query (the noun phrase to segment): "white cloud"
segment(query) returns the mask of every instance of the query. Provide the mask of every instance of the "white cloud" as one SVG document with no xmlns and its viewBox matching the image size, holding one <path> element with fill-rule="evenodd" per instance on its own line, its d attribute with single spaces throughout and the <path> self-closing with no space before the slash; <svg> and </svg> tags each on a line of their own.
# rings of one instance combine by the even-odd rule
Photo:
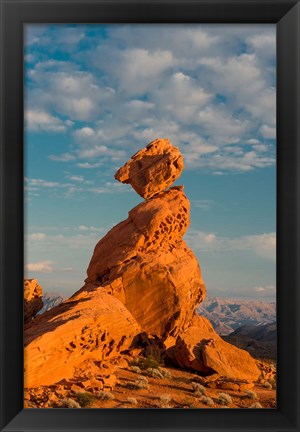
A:
<svg viewBox="0 0 300 432">
<path fill-rule="evenodd" d="M 83 176 L 73 175 L 67 175 L 67 178 L 73 181 L 81 183 L 84 182 L 84 178 Z"/>
<path fill-rule="evenodd" d="M 79 168 L 86 169 L 93 169 L 98 167 L 102 165 L 102 163 L 101 162 L 97 163 L 82 162 L 81 164 L 80 162 L 76 164 Z"/>
<path fill-rule="evenodd" d="M 265 140 L 274 139 L 276 130 L 275 47 L 276 32 L 273 26 L 218 26 L 206 25 L 138 26 L 123 25 L 108 27 L 106 39 L 100 37 L 98 46 L 77 52 L 75 46 L 84 38 L 89 38 L 85 26 L 78 26 L 78 35 L 73 28 L 64 34 L 66 40 L 74 41 L 73 55 L 69 61 L 58 61 L 50 57 L 36 64 L 28 73 L 32 83 L 27 104 L 29 110 L 55 113 L 54 120 L 59 122 L 53 127 L 71 129 L 73 141 L 68 152 L 49 156 L 52 160 L 66 162 L 74 160 L 78 168 L 89 169 L 107 165 L 110 161 L 124 161 L 139 148 L 159 136 L 169 137 L 174 144 L 180 147 L 184 155 L 187 169 L 201 168 L 211 172 L 220 174 L 233 171 L 243 172 L 275 165 L 275 151 L 273 143 L 266 145 Z M 45 28 L 34 36 L 48 41 L 54 41 L 54 35 Z M 86 39 L 95 43 L 97 39 Z M 262 55 L 267 50 L 267 56 Z"/>
<path fill-rule="evenodd" d="M 99 85 L 97 79 L 92 73 L 76 69 L 71 71 L 68 63 L 59 62 L 54 69 L 48 64 L 39 65 L 30 71 L 30 78 L 34 83 L 34 88 L 28 93 L 26 101 L 27 110 L 37 111 L 39 106 L 45 111 L 50 109 L 56 112 L 61 116 L 67 116 L 69 121 L 86 121 L 95 120 L 101 113 L 104 106 L 114 95 L 114 90 L 109 87 Z"/>
<path fill-rule="evenodd" d="M 49 159 L 54 160 L 52 161 L 64 162 L 68 162 L 73 160 L 76 159 L 75 155 L 74 155 L 70 153 L 63 153 L 65 154 L 57 155 L 49 155 Z"/>
<path fill-rule="evenodd" d="M 93 55 L 96 59 L 95 63 L 107 73 L 109 73 L 115 81 L 117 88 L 129 95 L 141 95 L 148 91 L 152 90 L 154 86 L 158 85 L 164 73 L 173 66 L 173 56 L 171 51 L 158 49 L 154 50 L 150 50 L 141 48 L 129 48 L 121 50 L 115 48 L 111 51 L 111 47 L 101 44 Z"/>
<path fill-rule="evenodd" d="M 46 234 L 44 233 L 33 233 L 29 235 L 28 235 L 27 239 L 30 241 L 40 241 L 45 239 L 46 238 Z"/>
<path fill-rule="evenodd" d="M 96 232 L 103 231 L 101 230 L 103 229 L 92 226 L 89 226 L 81 225 L 78 227 L 79 231 L 92 231 Z"/>
<path fill-rule="evenodd" d="M 37 110 L 32 110 L 28 109 L 30 110 L 25 111 L 25 127 L 32 131 L 39 131 L 60 132 L 66 132 L 67 128 L 63 121 L 57 117 L 51 115 L 46 112 Z"/>
<path fill-rule="evenodd" d="M 191 205 L 194 207 L 199 208 L 203 210 L 209 210 L 216 205 L 216 202 L 212 200 L 191 200 Z"/>
<path fill-rule="evenodd" d="M 53 266 L 54 262 L 50 260 L 45 260 L 47 261 L 42 261 L 34 263 L 29 263 L 25 265 L 25 267 L 26 271 L 30 272 L 39 273 L 51 273 L 53 270 Z"/>
<path fill-rule="evenodd" d="M 186 234 L 186 239 L 189 245 L 193 248 L 202 251 L 216 251 L 220 252 L 233 251 L 249 251 L 262 258 L 270 260 L 276 260 L 276 233 L 266 233 L 254 235 L 244 236 L 233 238 L 221 237 L 214 233 L 207 233 L 200 231 L 191 230 Z"/>
<path fill-rule="evenodd" d="M 51 188 L 55 188 L 60 186 L 61 185 L 57 182 L 49 181 L 43 179 L 25 178 L 26 183 L 30 186 L 40 187 Z"/>
<path fill-rule="evenodd" d="M 75 130 L 73 135 L 79 138 L 83 138 L 90 137 L 95 135 L 95 133 L 93 129 L 89 127 L 83 127 L 83 128 Z"/>
<path fill-rule="evenodd" d="M 263 137 L 269 139 L 275 139 L 276 137 L 276 128 L 274 127 L 270 127 L 267 125 L 262 125 L 260 129 L 261 132 Z"/>
<path fill-rule="evenodd" d="M 254 287 L 254 291 L 257 293 L 259 293 L 274 292 L 276 288 L 275 287 L 274 285 L 267 285 L 263 286 L 258 286 Z"/>
</svg>

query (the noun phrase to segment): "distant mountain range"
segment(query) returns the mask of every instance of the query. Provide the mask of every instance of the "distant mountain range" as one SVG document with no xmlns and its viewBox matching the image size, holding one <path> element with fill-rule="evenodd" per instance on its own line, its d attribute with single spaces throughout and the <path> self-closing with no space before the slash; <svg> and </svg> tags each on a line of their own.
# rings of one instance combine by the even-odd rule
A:
<svg viewBox="0 0 300 432">
<path fill-rule="evenodd" d="M 254 301 L 235 299 L 231 299 L 215 297 L 207 297 L 204 302 L 200 304 L 197 310 L 198 314 L 208 318 L 212 323 L 216 331 L 221 335 L 227 335 L 232 333 L 239 328 L 240 335 L 245 335 L 246 332 L 250 333 L 259 326 L 276 322 L 276 306 L 275 302 L 269 303 L 261 301 Z M 43 297 L 44 306 L 39 313 L 42 313 L 56 306 L 68 297 L 56 292 L 46 292 Z M 268 330 L 272 328 L 271 325 Z"/>
<path fill-rule="evenodd" d="M 237 329 L 243 326 L 256 326 L 274 323 L 276 320 L 276 306 L 275 302 L 270 303 L 261 301 L 254 301 L 235 299 L 227 299 L 216 297 L 207 297 L 204 302 L 200 304 L 197 310 L 198 313 L 208 318 L 212 323 L 216 331 L 221 335 L 227 335 L 233 332 Z"/>
<path fill-rule="evenodd" d="M 43 302 L 43 307 L 39 312 L 38 314 L 41 314 L 49 310 L 58 305 L 68 297 L 62 295 L 58 293 L 52 292 L 45 292 L 45 293 L 42 298 Z"/>
<path fill-rule="evenodd" d="M 257 325 L 245 325 L 237 329 L 229 335 L 223 336 L 222 335 L 223 339 L 230 343 L 235 345 L 238 347 L 246 350 L 254 357 L 262 359 L 276 359 L 277 353 L 277 333 L 276 324 L 274 321 L 273 323 Z"/>
</svg>

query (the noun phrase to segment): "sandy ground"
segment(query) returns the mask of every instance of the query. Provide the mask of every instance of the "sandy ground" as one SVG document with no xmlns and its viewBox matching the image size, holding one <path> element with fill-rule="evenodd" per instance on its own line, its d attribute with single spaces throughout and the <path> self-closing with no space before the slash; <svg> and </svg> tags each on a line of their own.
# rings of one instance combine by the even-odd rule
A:
<svg viewBox="0 0 300 432">
<path fill-rule="evenodd" d="M 201 401 L 201 395 L 194 392 L 192 383 L 198 380 L 198 376 L 192 373 L 168 367 L 161 368 L 171 376 L 160 378 L 146 377 L 148 384 L 145 384 L 148 388 L 134 388 L 136 383 L 140 382 L 147 373 L 145 370 L 138 373 L 133 372 L 130 367 L 122 366 L 124 367 L 117 367 L 114 373 L 117 378 L 117 382 L 113 389 L 105 390 L 104 392 L 90 391 L 94 393 L 94 399 L 88 408 L 202 408 L 210 408 L 214 409 L 231 408 L 249 408 L 258 401 L 262 408 L 276 408 L 276 389 L 266 389 L 263 384 L 255 384 L 251 391 L 255 392 L 256 396 L 252 394 L 252 398 L 249 397 L 245 391 L 238 391 L 215 389 L 205 387 L 205 396 L 212 398 L 213 406 L 208 406 Z M 37 407 L 46 408 L 56 407 L 64 398 L 70 398 L 76 401 L 76 392 L 71 389 L 74 382 L 64 382 L 54 386 L 25 390 L 25 408 L 33 408 Z M 231 398 L 231 403 L 225 406 L 218 403 L 218 397 L 219 393 L 227 393 Z M 102 400 L 108 398 L 111 400 Z"/>
</svg>

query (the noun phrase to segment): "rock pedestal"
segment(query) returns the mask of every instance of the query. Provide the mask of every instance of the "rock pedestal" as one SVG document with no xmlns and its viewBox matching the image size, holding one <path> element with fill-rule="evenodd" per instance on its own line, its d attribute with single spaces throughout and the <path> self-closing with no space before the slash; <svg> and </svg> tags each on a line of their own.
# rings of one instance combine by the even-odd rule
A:
<svg viewBox="0 0 300 432">
<path fill-rule="evenodd" d="M 180 175 L 183 168 L 183 159 L 177 147 L 172 146 L 169 140 L 157 139 L 138 152 L 116 172 L 115 178 L 124 183 L 130 184 L 145 200 L 130 211 L 127 219 L 110 230 L 97 244 L 88 267 L 85 285 L 68 300 L 28 324 L 25 330 L 25 386 L 49 385 L 73 376 L 87 360 L 97 362 L 113 358 L 134 347 L 131 343 L 142 333 L 152 337 L 169 348 L 173 361 L 183 368 L 197 371 L 205 375 L 213 375 L 252 381 L 258 378 L 259 372 L 253 360 L 249 354 L 225 342 L 216 334 L 208 320 L 196 316 L 195 308 L 204 300 L 206 290 L 196 258 L 183 239 L 190 222 L 190 205 L 181 185 L 166 190 Z"/>
</svg>

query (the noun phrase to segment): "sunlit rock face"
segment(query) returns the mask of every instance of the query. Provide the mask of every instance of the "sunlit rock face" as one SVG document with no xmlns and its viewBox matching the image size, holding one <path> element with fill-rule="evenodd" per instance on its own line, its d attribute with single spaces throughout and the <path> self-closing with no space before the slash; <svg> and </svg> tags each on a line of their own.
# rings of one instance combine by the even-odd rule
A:
<svg viewBox="0 0 300 432">
<path fill-rule="evenodd" d="M 36 317 L 25 326 L 25 386 L 34 387 L 56 383 L 77 376 L 79 370 L 84 370 L 87 360 L 100 369 L 97 374 L 101 375 L 101 362 L 112 361 L 133 349 L 142 334 L 157 340 L 173 361 L 180 367 L 197 371 L 205 375 L 211 374 L 254 381 L 258 376 L 258 370 L 249 354 L 223 341 L 214 331 L 208 320 L 197 317 L 195 309 L 204 299 L 206 291 L 197 259 L 182 238 L 190 223 L 190 204 L 183 190 L 183 186 L 170 187 L 183 171 L 183 159 L 178 148 L 173 146 L 167 139 L 157 139 L 138 152 L 116 172 L 115 178 L 124 183 L 129 183 L 145 200 L 129 211 L 128 218 L 111 229 L 96 245 L 88 267 L 84 286 L 71 297 L 52 309 Z"/>
</svg>

